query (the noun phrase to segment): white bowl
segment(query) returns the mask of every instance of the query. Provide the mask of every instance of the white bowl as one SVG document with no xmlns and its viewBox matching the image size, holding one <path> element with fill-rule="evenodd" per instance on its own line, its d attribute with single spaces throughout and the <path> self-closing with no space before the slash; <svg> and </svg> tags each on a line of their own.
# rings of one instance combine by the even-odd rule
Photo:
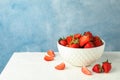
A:
<svg viewBox="0 0 120 80">
<path fill-rule="evenodd" d="M 92 64 L 94 62 L 101 57 L 104 51 L 105 46 L 105 42 L 103 40 L 103 45 L 99 46 L 100 47 L 88 48 L 74 48 L 66 47 L 61 45 L 57 42 L 58 51 L 60 55 L 63 59 L 64 60 L 74 66 L 88 66 Z"/>
</svg>

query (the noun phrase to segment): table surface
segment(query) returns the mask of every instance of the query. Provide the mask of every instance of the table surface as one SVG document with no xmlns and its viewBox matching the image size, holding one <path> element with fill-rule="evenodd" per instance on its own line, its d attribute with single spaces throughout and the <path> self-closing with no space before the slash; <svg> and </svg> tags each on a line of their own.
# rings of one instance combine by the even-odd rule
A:
<svg viewBox="0 0 120 80">
<path fill-rule="evenodd" d="M 15 52 L 4 69 L 1 74 L 0 76 L 0 80 L 120 80 L 120 62 L 120 52 L 104 52 L 104 53 L 101 58 L 87 68 L 92 71 L 92 68 L 95 63 L 101 63 L 107 59 L 112 63 L 112 71 L 111 69 L 110 73 L 94 73 L 93 71 L 93 75 L 86 75 L 81 72 L 81 67 L 77 67 L 73 66 L 66 62 L 65 61 L 66 66 L 65 70 L 57 70 L 53 67 L 56 65 L 64 61 L 62 59 L 59 55 L 58 52 L 55 52 L 56 54 L 55 60 L 47 62 L 42 58 L 45 56 L 46 52 Z"/>
</svg>

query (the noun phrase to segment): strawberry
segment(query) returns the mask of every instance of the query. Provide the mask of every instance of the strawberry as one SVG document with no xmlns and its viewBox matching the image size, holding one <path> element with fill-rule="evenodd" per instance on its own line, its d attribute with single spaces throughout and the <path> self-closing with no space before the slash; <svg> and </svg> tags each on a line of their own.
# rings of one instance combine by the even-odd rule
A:
<svg viewBox="0 0 120 80">
<path fill-rule="evenodd" d="M 64 70 L 65 68 L 65 63 L 63 62 L 55 66 L 55 69 L 60 70 Z"/>
<path fill-rule="evenodd" d="M 88 75 L 92 75 L 92 73 L 87 67 L 83 66 L 82 66 L 81 70 L 84 74 Z"/>
<path fill-rule="evenodd" d="M 103 70 L 105 73 L 109 73 L 112 67 L 111 63 L 108 62 L 108 60 L 104 62 L 103 62 L 102 66 Z"/>
<path fill-rule="evenodd" d="M 67 47 L 78 48 L 88 48 L 97 47 L 103 45 L 103 41 L 101 40 L 99 36 L 95 36 L 89 31 L 85 32 L 83 33 L 85 34 L 78 33 L 71 35 L 67 36 L 64 38 L 60 38 L 59 41 L 60 44 Z M 78 45 L 79 43 L 79 47 Z"/>
<path fill-rule="evenodd" d="M 66 38 L 68 46 L 69 45 L 70 45 L 73 39 L 73 36 L 67 36 Z"/>
<path fill-rule="evenodd" d="M 53 50 L 48 50 L 47 53 L 49 56 L 54 57 L 55 57 L 55 54 Z"/>
<path fill-rule="evenodd" d="M 89 43 L 85 44 L 84 48 L 90 48 L 94 47 L 94 46 L 93 42 L 87 42 Z"/>
<path fill-rule="evenodd" d="M 59 40 L 59 44 L 62 44 L 60 45 L 66 46 L 67 44 L 67 43 L 66 39 L 60 38 Z"/>
<path fill-rule="evenodd" d="M 50 61 L 54 60 L 54 57 L 47 55 L 45 55 L 44 58 L 45 61 Z"/>
<path fill-rule="evenodd" d="M 86 43 L 90 41 L 90 37 L 88 35 L 85 35 L 81 36 L 79 40 L 80 46 L 81 47 L 83 47 Z"/>
<path fill-rule="evenodd" d="M 77 39 L 78 37 L 78 40 L 81 36 L 81 34 L 79 33 L 75 34 L 74 33 L 74 38 Z"/>
<path fill-rule="evenodd" d="M 92 41 L 93 39 L 93 34 L 89 31 L 85 32 L 84 31 L 84 35 L 88 35 Z"/>
<path fill-rule="evenodd" d="M 75 43 L 77 44 L 72 44 L 68 47 L 75 48 L 79 48 L 80 47 L 79 44 Z"/>
<path fill-rule="evenodd" d="M 96 47 L 101 46 L 103 43 L 99 36 L 94 36 L 93 40 L 94 39 L 93 41 Z"/>
<path fill-rule="evenodd" d="M 93 72 L 100 73 L 103 71 L 101 65 L 99 64 L 95 64 L 92 69 Z"/>
</svg>

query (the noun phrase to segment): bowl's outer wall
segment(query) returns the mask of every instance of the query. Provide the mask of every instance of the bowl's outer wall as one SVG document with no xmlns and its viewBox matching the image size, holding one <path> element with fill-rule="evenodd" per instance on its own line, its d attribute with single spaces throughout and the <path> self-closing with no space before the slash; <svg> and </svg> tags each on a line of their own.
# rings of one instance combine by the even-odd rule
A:
<svg viewBox="0 0 120 80">
<path fill-rule="evenodd" d="M 81 48 L 83 49 L 80 48 L 80 49 L 71 48 L 63 46 L 57 43 L 57 45 L 59 53 L 64 60 L 72 65 L 77 66 L 87 66 L 91 64 L 101 57 L 104 51 L 105 46 L 105 42 L 102 46 L 94 48 L 85 49 Z"/>
</svg>

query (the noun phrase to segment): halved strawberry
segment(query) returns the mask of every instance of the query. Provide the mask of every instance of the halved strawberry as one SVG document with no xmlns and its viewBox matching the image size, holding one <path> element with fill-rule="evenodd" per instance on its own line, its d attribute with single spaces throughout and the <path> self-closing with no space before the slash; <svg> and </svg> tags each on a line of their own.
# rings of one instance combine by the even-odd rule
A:
<svg viewBox="0 0 120 80">
<path fill-rule="evenodd" d="M 50 61 L 54 60 L 54 57 L 47 55 L 45 55 L 44 58 L 45 61 Z"/>
<path fill-rule="evenodd" d="M 83 66 L 82 66 L 81 70 L 84 74 L 88 75 L 92 75 L 92 73 L 87 67 Z"/>
<path fill-rule="evenodd" d="M 86 43 L 90 41 L 90 37 L 87 35 L 82 35 L 84 36 L 80 37 L 79 44 L 80 42 L 80 47 L 83 47 Z"/>
<path fill-rule="evenodd" d="M 55 69 L 60 70 L 64 70 L 65 68 L 65 63 L 63 62 L 55 66 Z"/>
<path fill-rule="evenodd" d="M 55 54 L 53 50 L 48 50 L 47 53 L 49 56 L 55 57 Z"/>
</svg>

